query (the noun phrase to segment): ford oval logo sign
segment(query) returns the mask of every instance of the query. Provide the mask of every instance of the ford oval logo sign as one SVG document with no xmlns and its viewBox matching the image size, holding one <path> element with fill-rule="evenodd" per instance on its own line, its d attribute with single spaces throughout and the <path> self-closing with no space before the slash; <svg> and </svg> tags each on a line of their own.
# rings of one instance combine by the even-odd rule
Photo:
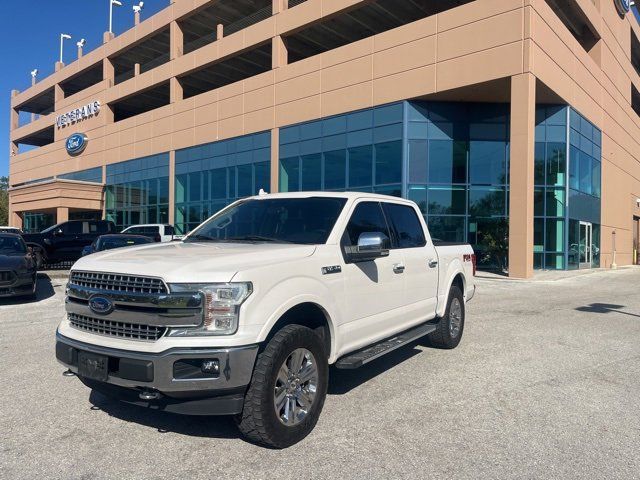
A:
<svg viewBox="0 0 640 480">
<path fill-rule="evenodd" d="M 66 143 L 66 149 L 70 156 L 74 156 L 78 155 L 84 151 L 87 145 L 88 141 L 86 135 L 82 134 L 76 133 L 67 138 Z"/>
<path fill-rule="evenodd" d="M 104 315 L 108 314 L 112 312 L 114 308 L 112 301 L 107 298 L 99 296 L 96 296 L 89 299 L 89 308 L 95 313 L 99 314 Z"/>
<path fill-rule="evenodd" d="M 631 4 L 630 0 L 614 0 L 615 3 L 619 13 L 623 16 L 629 13 L 631 8 Z"/>
</svg>

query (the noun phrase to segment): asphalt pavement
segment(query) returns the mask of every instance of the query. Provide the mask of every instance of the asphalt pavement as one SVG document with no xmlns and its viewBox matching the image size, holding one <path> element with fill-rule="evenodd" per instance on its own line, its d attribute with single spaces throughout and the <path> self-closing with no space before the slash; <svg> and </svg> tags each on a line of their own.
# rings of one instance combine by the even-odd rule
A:
<svg viewBox="0 0 640 480">
<path fill-rule="evenodd" d="M 640 267 L 580 275 L 546 276 L 537 281 L 519 282 L 490 277 L 479 280 L 479 292 L 469 306 L 463 341 L 455 351 L 435 350 L 419 343 L 392 353 L 356 371 L 331 371 L 329 394 L 318 427 L 301 443 L 283 451 L 270 450 L 247 443 L 239 436 L 231 419 L 216 417 L 186 417 L 124 406 L 91 392 L 75 378 L 65 378 L 54 356 L 55 328 L 63 312 L 64 277 L 41 277 L 39 299 L 31 303 L 0 301 L 0 479 L 154 479 L 158 478 L 211 479 L 285 479 L 570 478 L 640 478 Z"/>
</svg>

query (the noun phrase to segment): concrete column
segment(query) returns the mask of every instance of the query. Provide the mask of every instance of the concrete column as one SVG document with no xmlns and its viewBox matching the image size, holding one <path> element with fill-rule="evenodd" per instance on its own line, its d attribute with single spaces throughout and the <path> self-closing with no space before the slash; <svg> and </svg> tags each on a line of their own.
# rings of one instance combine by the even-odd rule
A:
<svg viewBox="0 0 640 480">
<path fill-rule="evenodd" d="M 105 44 L 114 39 L 115 37 L 115 35 L 111 32 L 104 32 L 103 37 L 103 43 Z"/>
<path fill-rule="evenodd" d="M 78 59 L 82 58 L 83 56 L 83 47 L 79 46 L 78 47 Z"/>
<path fill-rule="evenodd" d="M 221 40 L 224 36 L 224 25 L 222 24 L 217 24 L 216 35 L 217 40 Z"/>
<path fill-rule="evenodd" d="M 115 68 L 112 62 L 108 57 L 103 60 L 103 80 L 107 80 L 108 87 L 114 86 L 115 82 Z"/>
<path fill-rule="evenodd" d="M 66 207 L 57 207 L 56 212 L 56 223 L 65 222 L 69 220 L 69 209 Z"/>
<path fill-rule="evenodd" d="M 103 167 L 102 165 L 102 182 L 104 186 L 103 188 L 102 197 L 102 218 L 106 220 L 106 186 L 107 172 L 107 168 L 105 164 Z"/>
<path fill-rule="evenodd" d="M 517 278 L 529 278 L 533 276 L 534 210 L 534 157 L 535 135 L 536 76 L 529 73 L 525 73 L 511 77 L 510 163 L 509 244 L 509 276 Z"/>
<path fill-rule="evenodd" d="M 135 63 L 134 66 L 134 76 L 136 76 L 140 75 L 140 65 L 139 63 Z"/>
<path fill-rule="evenodd" d="M 279 190 L 279 128 L 275 128 L 271 130 L 271 167 L 270 171 L 271 175 L 271 193 L 277 193 Z"/>
<path fill-rule="evenodd" d="M 10 123 L 9 127 L 10 131 L 10 138 L 11 136 L 11 132 L 19 127 L 19 111 L 11 107 L 10 112 Z M 18 144 L 10 140 L 9 151 L 9 156 L 12 157 L 18 154 Z M 11 97 L 13 98 L 19 94 L 19 90 L 11 90 Z"/>
<path fill-rule="evenodd" d="M 136 26 L 140 24 L 140 13 L 141 12 L 137 11 L 135 12 L 134 13 L 134 25 Z"/>
<path fill-rule="evenodd" d="M 171 150 L 169 154 L 169 219 L 169 223 L 174 226 L 175 222 L 175 151 Z"/>
<path fill-rule="evenodd" d="M 170 25 L 170 59 L 172 60 L 179 57 L 183 54 L 184 38 L 182 29 L 177 21 L 172 21 Z"/>
<path fill-rule="evenodd" d="M 54 108 L 56 112 L 59 108 L 58 105 L 65 97 L 64 91 L 59 83 L 54 86 Z"/>
<path fill-rule="evenodd" d="M 59 61 L 55 63 L 55 67 L 54 68 L 55 72 L 57 72 L 64 68 L 65 64 L 62 62 Z"/>
<path fill-rule="evenodd" d="M 284 66 L 288 65 L 288 52 L 282 36 L 277 36 L 272 39 L 272 68 L 275 69 Z"/>
<path fill-rule="evenodd" d="M 273 14 L 275 15 L 287 9 L 288 7 L 288 0 L 273 0 Z"/>
<path fill-rule="evenodd" d="M 9 226 L 10 226 L 22 229 L 23 225 L 23 219 L 20 213 L 10 210 L 9 219 Z"/>
<path fill-rule="evenodd" d="M 170 80 L 170 103 L 175 103 L 180 101 L 184 99 L 183 92 L 183 88 L 179 81 L 177 77 L 172 77 Z"/>
</svg>

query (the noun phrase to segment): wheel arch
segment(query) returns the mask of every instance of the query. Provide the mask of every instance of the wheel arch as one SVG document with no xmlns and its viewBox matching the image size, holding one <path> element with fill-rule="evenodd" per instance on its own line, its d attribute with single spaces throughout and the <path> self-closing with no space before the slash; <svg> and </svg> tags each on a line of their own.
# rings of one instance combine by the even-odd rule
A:
<svg viewBox="0 0 640 480">
<path fill-rule="evenodd" d="M 283 311 L 271 325 L 263 331 L 262 338 L 265 344 L 280 330 L 285 326 L 294 324 L 307 327 L 319 333 L 323 340 L 327 354 L 327 358 L 331 359 L 336 347 L 335 342 L 336 337 L 335 332 L 335 327 L 329 313 L 323 306 L 316 302 L 307 300 L 288 307 L 285 311 Z"/>
</svg>

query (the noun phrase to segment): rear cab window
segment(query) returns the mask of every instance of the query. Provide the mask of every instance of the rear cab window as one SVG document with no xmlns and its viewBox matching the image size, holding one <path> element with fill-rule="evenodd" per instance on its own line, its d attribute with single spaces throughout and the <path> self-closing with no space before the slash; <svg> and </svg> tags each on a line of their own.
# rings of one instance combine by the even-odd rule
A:
<svg viewBox="0 0 640 480">
<path fill-rule="evenodd" d="M 414 208 L 408 205 L 404 205 L 391 203 L 383 203 L 382 207 L 391 231 L 392 247 L 401 249 L 410 248 L 419 248 L 426 246 L 426 239 L 423 227 Z"/>
</svg>

